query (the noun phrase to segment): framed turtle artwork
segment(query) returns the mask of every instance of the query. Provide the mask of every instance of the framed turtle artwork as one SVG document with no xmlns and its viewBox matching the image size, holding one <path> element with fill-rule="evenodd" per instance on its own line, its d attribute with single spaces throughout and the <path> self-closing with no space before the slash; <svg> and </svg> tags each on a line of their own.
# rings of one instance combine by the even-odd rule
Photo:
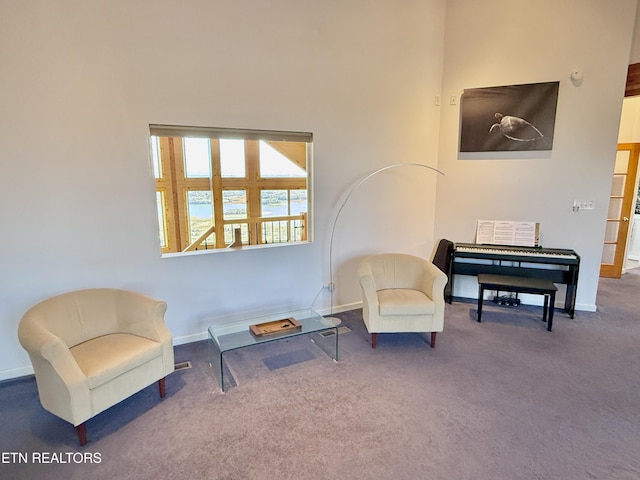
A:
<svg viewBox="0 0 640 480">
<path fill-rule="evenodd" d="M 461 115 L 460 152 L 534 151 L 543 150 L 552 150 L 559 85 L 558 81 L 552 82 L 481 88 L 465 89 L 461 99 Z"/>
</svg>

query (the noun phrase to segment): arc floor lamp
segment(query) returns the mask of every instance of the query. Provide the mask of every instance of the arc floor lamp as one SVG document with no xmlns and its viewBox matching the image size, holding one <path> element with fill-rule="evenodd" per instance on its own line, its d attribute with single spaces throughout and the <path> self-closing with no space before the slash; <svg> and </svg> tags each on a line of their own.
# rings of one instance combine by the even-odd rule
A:
<svg viewBox="0 0 640 480">
<path fill-rule="evenodd" d="M 402 167 L 415 167 L 427 169 L 435 172 L 441 175 L 445 175 L 441 171 L 429 165 L 418 163 L 399 163 L 385 166 L 378 169 L 366 175 L 356 182 L 347 192 L 335 215 L 332 225 L 329 246 L 329 271 L 330 283 L 329 287 L 330 297 L 330 314 L 326 318 L 331 321 L 336 325 L 341 324 L 341 319 L 337 317 L 333 316 L 333 298 L 335 287 L 333 276 L 333 247 L 336 229 L 341 213 L 355 192 L 365 183 L 373 177 L 385 171 Z"/>
</svg>

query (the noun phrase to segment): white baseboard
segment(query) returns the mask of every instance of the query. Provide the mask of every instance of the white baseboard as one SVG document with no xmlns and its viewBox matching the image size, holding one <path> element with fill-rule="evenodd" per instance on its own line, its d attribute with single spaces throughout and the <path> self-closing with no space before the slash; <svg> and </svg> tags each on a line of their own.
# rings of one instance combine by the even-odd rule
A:
<svg viewBox="0 0 640 480">
<path fill-rule="evenodd" d="M 33 368 L 31 366 L 22 367 L 13 369 L 5 370 L 0 371 L 0 381 L 13 379 L 34 374 Z"/>
<path fill-rule="evenodd" d="M 582 311 L 595 312 L 597 311 L 597 307 L 594 303 L 593 305 L 587 304 L 583 304 L 577 303 L 575 306 L 576 311 Z M 564 308 L 564 303 L 555 306 L 558 310 Z"/>
<path fill-rule="evenodd" d="M 179 345 L 200 341 L 208 339 L 208 332 L 205 331 L 200 333 L 192 334 L 178 337 L 174 337 L 173 342 L 174 346 Z"/>
<path fill-rule="evenodd" d="M 362 301 L 357 301 L 359 302 L 354 302 L 349 304 L 345 304 L 333 307 L 333 309 L 329 308 L 318 310 L 317 311 L 320 315 L 324 316 L 329 315 L 333 313 L 339 313 L 356 309 L 362 308 Z"/>
</svg>

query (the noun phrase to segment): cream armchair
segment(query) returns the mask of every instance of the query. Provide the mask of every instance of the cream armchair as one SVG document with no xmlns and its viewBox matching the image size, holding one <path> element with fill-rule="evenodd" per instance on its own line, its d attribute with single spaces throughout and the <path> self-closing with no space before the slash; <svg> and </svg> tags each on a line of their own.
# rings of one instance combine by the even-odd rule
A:
<svg viewBox="0 0 640 480">
<path fill-rule="evenodd" d="M 18 335 L 21 344 L 28 353 L 33 366 L 41 404 L 48 411 L 74 425 L 78 433 L 80 444 L 85 445 L 87 441 L 85 421 L 157 381 L 161 398 L 165 396 L 165 377 L 174 370 L 174 359 L 172 337 L 164 322 L 166 303 L 137 293 L 114 289 L 88 289 L 63 294 L 43 301 L 27 311 L 19 322 Z"/>
<path fill-rule="evenodd" d="M 371 256 L 362 261 L 358 269 L 358 273 L 363 294 L 363 317 L 366 328 L 371 335 L 371 348 L 376 348 L 377 333 L 418 332 L 431 332 L 430 346 L 435 347 L 436 333 L 444 330 L 444 287 L 448 280 L 446 275 L 432 263 L 422 258 L 406 254 L 388 253 Z"/>
</svg>

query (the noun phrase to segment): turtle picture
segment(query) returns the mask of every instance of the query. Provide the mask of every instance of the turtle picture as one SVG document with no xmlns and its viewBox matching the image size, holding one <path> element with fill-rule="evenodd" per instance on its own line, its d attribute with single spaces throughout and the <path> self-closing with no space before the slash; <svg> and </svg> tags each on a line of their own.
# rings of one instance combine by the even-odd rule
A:
<svg viewBox="0 0 640 480">
<path fill-rule="evenodd" d="M 559 81 L 465 89 L 460 101 L 460 140 L 459 153 L 533 151 L 548 151 L 553 149 L 554 134 L 559 88 Z M 466 154 L 465 158 L 473 158 Z"/>
<path fill-rule="evenodd" d="M 499 132 L 505 137 L 511 140 L 521 142 L 532 142 L 538 140 L 544 140 L 544 136 L 539 129 L 526 120 L 515 116 L 505 115 L 499 113 L 495 113 L 495 117 L 499 122 L 492 125 L 489 130 L 489 134 L 493 134 L 495 132 Z"/>
</svg>

